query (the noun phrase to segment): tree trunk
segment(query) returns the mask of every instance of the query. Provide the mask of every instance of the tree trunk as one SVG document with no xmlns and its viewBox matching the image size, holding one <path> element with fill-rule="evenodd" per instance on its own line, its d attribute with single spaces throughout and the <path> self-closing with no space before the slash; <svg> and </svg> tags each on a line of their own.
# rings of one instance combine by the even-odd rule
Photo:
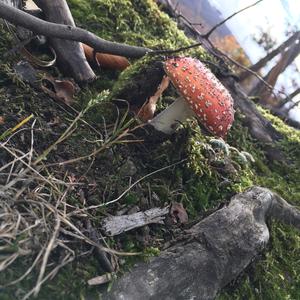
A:
<svg viewBox="0 0 300 300">
<path fill-rule="evenodd" d="M 284 72 L 286 68 L 290 65 L 299 54 L 300 52 L 300 43 L 295 43 L 295 44 L 282 54 L 280 59 L 264 78 L 264 80 L 274 87 L 280 74 Z M 264 104 L 267 104 L 272 92 L 266 85 L 261 82 L 259 82 L 252 90 L 249 95 L 255 95 L 260 97 L 261 98 L 260 102 Z"/>
<path fill-rule="evenodd" d="M 184 240 L 162 252 L 160 256 L 153 258 L 149 263 L 140 263 L 122 277 L 114 284 L 110 293 L 104 295 L 104 299 L 129 299 L 133 300 L 176 299 L 214 299 L 218 292 L 238 276 L 258 255 L 267 245 L 270 235 L 266 222 L 267 217 L 272 217 L 287 224 L 293 225 L 300 230 L 300 212 L 277 195 L 267 189 L 259 187 L 253 187 L 245 192 L 234 196 L 228 206 L 214 213 L 197 224 L 187 231 Z"/>
<path fill-rule="evenodd" d="M 271 122 L 264 118 L 261 114 L 257 109 L 255 104 L 249 100 L 248 96 L 243 92 L 239 84 L 233 79 L 230 78 L 222 81 L 225 85 L 231 92 L 235 104 L 235 108 L 239 109 L 243 113 L 244 117 L 243 121 L 243 125 L 249 128 L 251 135 L 258 140 L 266 145 L 266 149 L 267 153 L 271 148 L 270 144 L 281 139 L 281 134 L 272 126 Z M 277 154 L 279 155 L 280 151 L 278 149 Z"/>
<path fill-rule="evenodd" d="M 251 70 L 255 72 L 259 71 L 262 67 L 263 67 L 272 59 L 277 55 L 282 52 L 288 47 L 292 45 L 295 41 L 299 39 L 300 35 L 300 32 L 298 31 L 297 31 L 288 39 L 283 43 L 260 60 L 249 68 Z M 243 71 L 239 76 L 239 80 L 240 82 L 252 75 L 250 72 L 246 71 Z"/>
<path fill-rule="evenodd" d="M 67 76 L 73 77 L 77 82 L 88 82 L 94 80 L 96 76 L 87 61 L 81 44 L 78 42 L 71 41 L 55 38 L 50 38 L 50 43 L 56 52 L 58 61 L 60 68 L 65 74 Z M 68 25 L 75 26 L 73 18 L 66 1 L 64 0 L 35 0 L 35 2 L 42 10 L 45 16 L 45 19 L 50 22 Z"/>
</svg>

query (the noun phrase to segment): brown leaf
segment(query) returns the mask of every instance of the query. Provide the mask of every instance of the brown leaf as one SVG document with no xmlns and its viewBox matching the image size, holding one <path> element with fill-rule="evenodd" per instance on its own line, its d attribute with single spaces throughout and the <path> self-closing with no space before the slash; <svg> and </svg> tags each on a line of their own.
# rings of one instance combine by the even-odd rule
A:
<svg viewBox="0 0 300 300">
<path fill-rule="evenodd" d="M 170 81 L 168 77 L 164 76 L 157 90 L 154 95 L 150 97 L 148 101 L 144 103 L 137 113 L 137 115 L 141 121 L 146 122 L 150 121 L 153 117 L 156 110 L 156 107 L 157 103 L 163 92 L 168 86 Z"/>
<path fill-rule="evenodd" d="M 150 121 L 153 117 L 156 110 L 156 103 L 152 102 L 150 99 L 146 102 L 145 102 L 143 106 L 139 109 L 137 113 L 137 117 L 142 121 L 146 123 L 146 122 Z"/>
<path fill-rule="evenodd" d="M 127 68 L 130 64 L 128 60 L 124 57 L 115 55 L 100 53 L 99 52 L 95 53 L 94 54 L 94 49 L 89 46 L 85 44 L 82 44 L 87 60 L 91 63 L 95 63 L 99 66 L 105 68 L 119 70 L 123 70 Z"/>
<path fill-rule="evenodd" d="M 170 209 L 170 216 L 171 216 L 174 223 L 185 224 L 188 222 L 188 215 L 182 204 L 183 203 L 173 202 L 172 203 Z"/>
<path fill-rule="evenodd" d="M 41 86 L 42 90 L 53 98 L 57 100 L 61 101 L 68 105 L 72 104 L 74 100 L 75 88 L 74 84 L 71 81 L 67 80 L 57 80 L 50 76 L 46 76 L 42 81 L 42 85 Z"/>
<path fill-rule="evenodd" d="M 68 80 L 62 80 L 64 81 L 56 80 L 55 79 L 55 83 L 54 87 L 56 92 L 56 96 L 62 100 L 64 102 L 69 105 L 73 103 L 73 99 L 75 92 L 75 88 L 72 82 Z"/>
<path fill-rule="evenodd" d="M 5 120 L 3 116 L 0 116 L 0 125 L 4 125 L 5 124 Z"/>
</svg>

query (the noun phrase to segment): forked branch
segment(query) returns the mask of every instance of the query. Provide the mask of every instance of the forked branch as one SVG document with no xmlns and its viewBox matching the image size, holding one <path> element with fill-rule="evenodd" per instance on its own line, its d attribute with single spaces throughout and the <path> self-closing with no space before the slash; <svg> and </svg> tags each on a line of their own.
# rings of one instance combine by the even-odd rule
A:
<svg viewBox="0 0 300 300">
<path fill-rule="evenodd" d="M 130 45 L 113 42 L 105 40 L 88 31 L 81 28 L 68 25 L 63 25 L 45 21 L 40 19 L 25 12 L 10 6 L 0 1 L 0 17 L 15 25 L 19 25 L 32 31 L 37 34 L 45 35 L 45 36 L 58 38 L 76 41 L 84 43 L 92 47 L 98 52 L 124 56 L 132 58 L 139 58 L 152 51 L 152 50 L 144 47 L 130 46 Z"/>
</svg>

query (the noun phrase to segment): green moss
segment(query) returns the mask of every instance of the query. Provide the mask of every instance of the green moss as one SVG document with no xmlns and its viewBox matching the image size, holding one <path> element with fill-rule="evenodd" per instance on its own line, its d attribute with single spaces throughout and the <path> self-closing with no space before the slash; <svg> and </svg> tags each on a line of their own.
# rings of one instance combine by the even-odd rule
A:
<svg viewBox="0 0 300 300">
<path fill-rule="evenodd" d="M 262 148 L 257 141 L 253 140 L 241 121 L 243 116 L 237 114 L 235 123 L 227 138 L 227 143 L 239 151 L 229 154 L 212 148 L 210 141 L 211 137 L 202 132 L 193 120 L 186 122 L 169 140 L 162 143 L 142 143 L 135 145 L 115 144 L 96 156 L 95 168 L 88 171 L 89 180 L 97 183 L 97 193 L 90 195 L 89 200 L 97 205 L 102 197 L 107 201 L 114 199 L 128 187 L 129 177 L 118 175 L 118 171 L 128 157 L 132 158 L 138 171 L 130 180 L 131 183 L 155 170 L 168 166 L 183 159 L 182 163 L 151 176 L 142 181 L 119 201 L 119 205 L 127 205 L 136 204 L 148 209 L 145 203 L 141 204 L 143 198 L 151 194 L 152 206 L 159 206 L 174 201 L 182 202 L 188 211 L 191 220 L 204 212 L 220 205 L 220 201 L 228 201 L 233 194 L 240 192 L 255 184 L 267 187 L 277 192 L 287 200 L 296 205 L 300 206 L 300 133 L 287 126 L 280 120 L 261 109 L 262 112 L 284 136 L 278 145 L 289 160 L 289 164 L 280 161 L 269 165 Z M 96 0 L 92 1 L 68 0 L 77 24 L 94 32 L 105 39 L 159 49 L 169 49 L 188 45 L 192 43 L 169 17 L 159 11 L 153 0 Z M 300 247 L 299 234 L 293 228 L 276 223 L 271 223 L 271 242 L 261 259 L 232 286 L 222 293 L 219 299 L 297 299 L 300 293 Z M 107 99 L 103 100 L 100 93 L 105 89 L 111 90 L 110 100 L 129 84 L 136 75 L 158 58 L 147 56 L 142 59 L 132 62 L 132 66 L 121 73 L 101 70 L 97 81 L 80 92 L 75 107 L 79 110 L 86 108 L 91 101 L 97 102 L 84 117 L 102 135 L 101 137 L 84 123 L 78 123 L 76 130 L 67 140 L 49 155 L 48 160 L 65 159 L 88 154 L 101 144 L 100 139 L 112 136 L 114 127 L 118 122 L 118 110 Z M 15 125 L 18 119 L 33 113 L 37 119 L 41 133 L 35 136 L 39 142 L 35 150 L 40 153 L 64 131 L 65 127 L 55 129 L 55 137 L 48 125 L 52 117 L 61 117 L 64 126 L 70 124 L 74 118 L 46 97 L 38 94 L 22 82 L 18 82 L 15 78 L 9 61 L 2 61 L 0 65 L 0 105 L 5 108 L 6 122 L 3 129 Z M 76 261 L 62 270 L 54 279 L 42 287 L 40 299 L 74 299 L 83 298 L 97 299 L 99 292 L 97 288 L 87 287 L 87 280 L 99 274 L 97 262 L 92 258 L 75 260 Z M 112 240 L 108 241 L 112 247 L 122 244 L 123 250 L 132 251 L 144 251 L 145 255 L 157 254 L 156 246 L 148 248 L 136 241 L 135 235 L 127 234 L 123 244 Z M 19 266 L 0 276 L 1 281 L 21 273 L 31 262 L 23 261 Z M 0 53 L 4 54 L 10 39 L 0 27 Z M 184 53 L 203 59 L 211 59 L 200 47 Z M 254 157 L 255 162 L 244 164 L 237 155 L 245 150 Z M 36 278 L 36 271 L 33 276 L 18 286 L 18 290 L 28 291 Z M 1 299 L 16 299 L 15 287 L 0 292 Z M 73 172 L 85 175 L 88 168 L 85 162 L 69 168 Z M 93 222 L 100 227 L 101 213 L 108 208 L 92 213 Z M 70 204 L 82 206 L 75 192 L 69 200 Z M 136 257 L 127 259 L 123 269 L 136 261 Z M 118 205 L 111 207 L 111 213 L 118 209 Z M 153 230 L 155 234 L 160 235 L 160 231 Z"/>
<path fill-rule="evenodd" d="M 299 280 L 300 268 L 299 260 L 300 256 L 300 241 L 299 232 L 292 227 L 274 222 L 271 225 L 271 238 L 270 245 L 264 253 L 264 257 L 248 272 L 244 274 L 238 284 L 231 287 L 231 292 L 227 291 L 220 295 L 218 299 L 297 299 L 300 293 L 300 282 Z M 230 134 L 230 140 L 237 140 L 237 144 L 243 143 L 246 149 L 252 154 L 256 160 L 252 178 L 254 184 L 267 187 L 276 192 L 289 202 L 300 207 L 300 151 L 300 132 L 286 125 L 282 121 L 265 110 L 259 107 L 259 109 L 264 116 L 269 119 L 277 130 L 282 133 L 283 139 L 277 145 L 289 160 L 288 164 L 284 162 L 275 162 L 271 165 L 266 164 L 264 154 L 256 141 L 253 141 L 247 133 L 241 131 L 238 124 L 236 124 Z"/>
</svg>

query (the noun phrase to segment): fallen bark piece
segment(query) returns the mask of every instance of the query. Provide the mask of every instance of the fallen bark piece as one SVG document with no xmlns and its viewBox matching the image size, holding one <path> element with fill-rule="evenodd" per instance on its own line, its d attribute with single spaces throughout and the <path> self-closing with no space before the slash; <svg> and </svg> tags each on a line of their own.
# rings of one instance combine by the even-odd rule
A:
<svg viewBox="0 0 300 300">
<path fill-rule="evenodd" d="M 233 197 L 229 205 L 217 211 L 195 225 L 188 231 L 185 239 L 179 243 L 162 252 L 160 256 L 153 258 L 150 262 L 137 264 L 131 271 L 115 282 L 110 293 L 104 294 L 103 299 L 124 299 L 139 300 L 162 299 L 169 300 L 174 299 L 178 300 L 195 299 L 214 299 L 220 290 L 237 277 L 258 255 L 265 247 L 269 240 L 270 234 L 266 222 L 267 218 L 272 217 L 287 224 L 293 225 L 300 230 L 300 211 L 290 205 L 280 197 L 268 189 L 260 187 L 253 187 Z"/>
<path fill-rule="evenodd" d="M 101 285 L 111 281 L 114 278 L 114 274 L 112 273 L 108 273 L 104 274 L 105 275 L 95 277 L 88 280 L 88 285 L 92 286 L 95 285 Z"/>
<path fill-rule="evenodd" d="M 163 223 L 164 217 L 169 211 L 169 207 L 165 207 L 163 208 L 153 208 L 143 212 L 140 212 L 129 215 L 118 216 L 114 216 L 106 218 L 102 221 L 102 228 L 104 232 L 107 236 L 114 236 L 130 230 L 150 224 L 155 223 L 159 224 Z"/>
</svg>

